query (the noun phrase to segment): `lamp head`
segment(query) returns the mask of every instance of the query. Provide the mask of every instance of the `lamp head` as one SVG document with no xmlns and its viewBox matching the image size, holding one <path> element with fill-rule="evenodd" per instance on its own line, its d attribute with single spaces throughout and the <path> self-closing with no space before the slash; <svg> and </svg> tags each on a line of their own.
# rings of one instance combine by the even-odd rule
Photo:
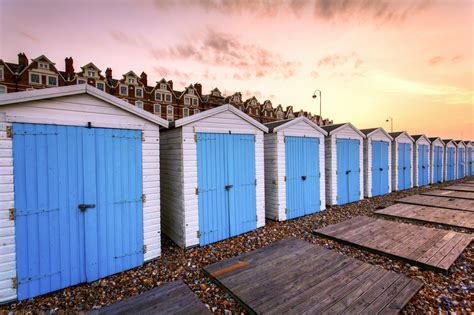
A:
<svg viewBox="0 0 474 315">
<path fill-rule="evenodd" d="M 317 98 L 316 92 L 315 94 L 314 93 L 312 97 L 313 99 Z"/>
</svg>

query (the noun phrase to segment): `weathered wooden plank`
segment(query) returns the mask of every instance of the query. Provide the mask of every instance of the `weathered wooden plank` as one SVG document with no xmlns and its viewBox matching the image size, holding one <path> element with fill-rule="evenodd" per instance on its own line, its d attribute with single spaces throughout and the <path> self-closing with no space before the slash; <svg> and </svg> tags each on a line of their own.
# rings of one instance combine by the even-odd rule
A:
<svg viewBox="0 0 474 315">
<path fill-rule="evenodd" d="M 189 288 L 180 280 L 159 286 L 149 291 L 94 311 L 89 314 L 138 314 L 212 314 L 209 310 Z"/>
<path fill-rule="evenodd" d="M 399 203 L 375 212 L 377 215 L 393 217 L 424 223 L 434 223 L 454 227 L 463 228 L 474 232 L 474 212 L 454 210 L 434 207 Z"/>
<path fill-rule="evenodd" d="M 397 203 L 401 203 L 419 205 L 429 206 L 433 207 L 451 209 L 456 210 L 469 211 L 474 212 L 474 200 L 459 199 L 453 198 L 446 198 L 434 196 L 420 195 L 413 195 L 400 199 L 396 200 Z"/>
<path fill-rule="evenodd" d="M 378 314 L 382 315 L 397 314 L 402 307 L 413 297 L 415 293 L 423 287 L 423 285 L 421 282 L 411 279 L 409 283 L 388 303 L 386 305 Z"/>
<path fill-rule="evenodd" d="M 474 200 L 474 192 L 459 191 L 449 190 L 444 190 L 441 189 L 437 190 L 431 190 L 424 192 L 421 193 L 421 195 L 437 196 L 438 197 L 452 198 L 463 199 Z"/>
<path fill-rule="evenodd" d="M 470 192 L 474 192 L 474 187 L 465 186 L 459 185 L 451 185 L 453 186 L 449 186 L 440 188 L 442 190 L 448 190 L 459 191 Z"/>
<path fill-rule="evenodd" d="M 216 263 L 204 269 L 218 284 L 228 291 L 251 312 L 258 313 L 278 314 L 285 313 L 319 313 L 325 310 L 332 310 L 342 313 L 363 295 L 371 291 L 375 301 L 380 294 L 380 286 L 376 285 L 384 278 L 390 279 L 390 284 L 401 277 L 407 281 L 411 280 L 406 277 L 340 254 L 336 252 L 309 243 L 314 249 L 306 249 L 305 245 L 292 247 L 304 249 L 308 255 L 304 257 L 299 254 L 292 253 L 292 248 L 287 246 L 283 242 L 279 254 L 284 258 L 274 257 L 275 247 L 269 252 L 278 263 L 273 264 L 263 255 L 265 251 L 259 250 L 231 259 L 231 264 L 225 261 Z M 393 287 L 392 297 L 402 301 L 406 298 L 398 296 L 398 290 L 406 296 L 405 285 L 398 288 Z M 255 267 L 248 269 L 233 266 L 241 262 L 247 262 Z M 226 270 L 233 274 L 226 277 Z M 410 294 L 415 294 L 419 287 Z M 402 304 L 395 312 L 401 309 Z M 374 306 L 375 311 L 379 306 Z M 357 222 L 365 222 L 365 219 Z M 252 257 L 253 252 L 256 256 Z"/>
<path fill-rule="evenodd" d="M 449 269 L 448 260 L 452 264 L 455 260 L 469 244 L 472 239 L 472 235 L 451 231 L 436 229 L 399 222 L 370 218 L 374 221 L 383 226 L 383 232 L 381 232 L 387 239 L 383 241 L 374 241 L 372 234 L 367 232 L 364 225 L 355 230 L 347 237 L 341 232 L 341 227 L 347 224 L 352 224 L 351 220 L 346 221 L 317 230 L 314 233 L 318 235 L 340 241 L 385 255 L 410 262 L 410 263 L 419 265 L 425 268 L 429 268 L 441 271 L 446 271 Z M 442 260 L 449 254 L 449 259 Z M 451 241 L 452 237 L 456 240 Z M 461 242 L 458 247 L 458 242 Z"/>
<path fill-rule="evenodd" d="M 462 182 L 457 185 L 465 186 L 474 187 L 474 183 L 466 182 Z"/>
</svg>

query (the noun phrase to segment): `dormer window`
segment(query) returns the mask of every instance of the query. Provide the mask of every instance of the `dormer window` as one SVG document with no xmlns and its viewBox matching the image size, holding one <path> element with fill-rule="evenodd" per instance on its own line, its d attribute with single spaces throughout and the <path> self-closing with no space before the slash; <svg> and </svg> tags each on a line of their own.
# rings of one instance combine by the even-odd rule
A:
<svg viewBox="0 0 474 315">
<path fill-rule="evenodd" d="M 190 89 L 188 89 L 188 94 L 190 95 L 194 95 L 194 90 Z"/>
<path fill-rule="evenodd" d="M 220 94 L 218 90 L 213 90 L 212 93 L 213 96 L 220 96 Z"/>
<path fill-rule="evenodd" d="M 128 87 L 124 85 L 121 85 L 120 88 L 120 95 L 123 95 L 128 96 Z"/>
<path fill-rule="evenodd" d="M 38 65 L 39 68 L 42 69 L 49 70 L 49 63 L 43 62 L 39 62 Z"/>
<path fill-rule="evenodd" d="M 95 71 L 88 71 L 87 73 L 88 77 L 95 77 Z"/>
<path fill-rule="evenodd" d="M 143 97 L 143 90 L 141 88 L 137 88 L 136 90 L 135 88 L 135 96 L 140 98 Z"/>
<path fill-rule="evenodd" d="M 239 96 L 237 95 L 236 94 L 233 98 L 234 101 L 237 102 L 239 101 Z"/>
<path fill-rule="evenodd" d="M 167 84 L 163 83 L 160 83 L 160 89 L 165 90 L 167 90 Z"/>
<path fill-rule="evenodd" d="M 277 112 L 277 119 L 281 120 L 282 118 L 283 120 L 283 112 Z"/>
<path fill-rule="evenodd" d="M 135 84 L 135 78 L 128 78 L 128 83 L 131 84 Z"/>
</svg>

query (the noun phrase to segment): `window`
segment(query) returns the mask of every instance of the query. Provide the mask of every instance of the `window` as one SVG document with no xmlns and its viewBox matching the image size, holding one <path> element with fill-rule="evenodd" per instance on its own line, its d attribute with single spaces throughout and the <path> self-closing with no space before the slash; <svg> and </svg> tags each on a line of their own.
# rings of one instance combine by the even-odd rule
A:
<svg viewBox="0 0 474 315">
<path fill-rule="evenodd" d="M 183 117 L 188 117 L 189 115 L 189 108 L 183 108 Z"/>
<path fill-rule="evenodd" d="M 236 102 L 240 101 L 239 100 L 239 96 L 238 95 L 234 95 L 236 96 L 233 96 L 233 100 Z"/>
<path fill-rule="evenodd" d="M 194 90 L 190 89 L 188 89 L 188 94 L 190 95 L 194 95 Z"/>
<path fill-rule="evenodd" d="M 86 84 L 86 80 L 80 80 L 82 79 L 78 80 L 78 84 Z"/>
<path fill-rule="evenodd" d="M 133 78 L 128 78 L 128 83 L 133 84 L 135 84 L 135 79 Z"/>
<path fill-rule="evenodd" d="M 57 84 L 58 86 L 57 77 L 52 76 L 48 76 L 48 86 L 57 86 Z"/>
<path fill-rule="evenodd" d="M 190 105 L 190 98 L 189 97 L 185 97 L 184 100 L 184 104 L 186 105 Z"/>
<path fill-rule="evenodd" d="M 141 88 L 137 88 L 135 91 L 135 95 L 136 97 L 140 97 L 140 99 L 143 95 L 143 90 Z"/>
<path fill-rule="evenodd" d="M 160 84 L 160 89 L 165 90 L 167 90 L 167 84 L 163 83 Z"/>
<path fill-rule="evenodd" d="M 95 72 L 93 71 L 88 71 L 87 75 L 88 73 L 88 77 L 95 77 Z"/>
<path fill-rule="evenodd" d="M 0 80 L 4 80 L 4 68 L 2 67 L 0 67 Z"/>
<path fill-rule="evenodd" d="M 171 102 L 171 94 L 166 94 L 165 97 L 166 102 Z"/>
<path fill-rule="evenodd" d="M 281 120 L 282 118 L 283 120 L 283 112 L 277 112 L 277 119 Z"/>
<path fill-rule="evenodd" d="M 128 95 L 128 87 L 123 85 L 121 85 L 120 88 L 120 95 Z"/>
<path fill-rule="evenodd" d="M 167 108 L 167 120 L 169 121 L 173 121 L 174 115 L 174 109 L 172 105 L 168 105 Z"/>
<path fill-rule="evenodd" d="M 41 78 L 39 74 L 31 73 L 30 74 L 30 83 L 33 84 L 41 84 Z"/>
<path fill-rule="evenodd" d="M 44 69 L 48 70 L 49 68 L 49 64 L 44 62 L 39 62 L 38 65 L 40 69 Z"/>
<path fill-rule="evenodd" d="M 97 82 L 96 84 L 96 88 L 102 91 L 105 91 L 105 86 L 103 82 Z"/>
<path fill-rule="evenodd" d="M 162 94 L 160 92 L 156 92 L 155 95 L 155 100 L 161 101 L 162 100 L 161 96 L 162 98 Z"/>
<path fill-rule="evenodd" d="M 141 108 L 139 109 L 143 109 L 143 102 L 141 101 L 136 101 L 135 103 L 136 107 Z"/>
<path fill-rule="evenodd" d="M 198 99 L 197 98 L 193 98 L 193 105 L 196 106 L 198 105 Z"/>
<path fill-rule="evenodd" d="M 0 94 L 6 94 L 7 92 L 7 87 L 3 85 L 0 85 Z"/>
<path fill-rule="evenodd" d="M 194 114 L 197 114 L 201 111 L 199 109 L 194 109 Z"/>
<path fill-rule="evenodd" d="M 157 114 L 161 114 L 161 105 L 159 104 L 154 104 L 154 113 Z"/>
</svg>

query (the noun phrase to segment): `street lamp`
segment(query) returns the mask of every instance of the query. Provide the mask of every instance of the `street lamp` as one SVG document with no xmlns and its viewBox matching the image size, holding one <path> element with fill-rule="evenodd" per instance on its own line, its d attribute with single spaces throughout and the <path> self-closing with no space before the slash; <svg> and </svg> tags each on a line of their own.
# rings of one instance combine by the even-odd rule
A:
<svg viewBox="0 0 474 315">
<path fill-rule="evenodd" d="M 318 97 L 317 93 L 319 93 L 319 97 L 320 113 L 320 119 L 322 119 L 322 100 L 321 91 L 319 90 L 315 90 L 313 94 L 312 98 L 315 99 Z"/>
<path fill-rule="evenodd" d="M 388 117 L 386 120 L 386 122 L 389 122 L 390 120 L 391 126 L 391 132 L 393 132 L 393 118 L 392 117 Z"/>
</svg>

